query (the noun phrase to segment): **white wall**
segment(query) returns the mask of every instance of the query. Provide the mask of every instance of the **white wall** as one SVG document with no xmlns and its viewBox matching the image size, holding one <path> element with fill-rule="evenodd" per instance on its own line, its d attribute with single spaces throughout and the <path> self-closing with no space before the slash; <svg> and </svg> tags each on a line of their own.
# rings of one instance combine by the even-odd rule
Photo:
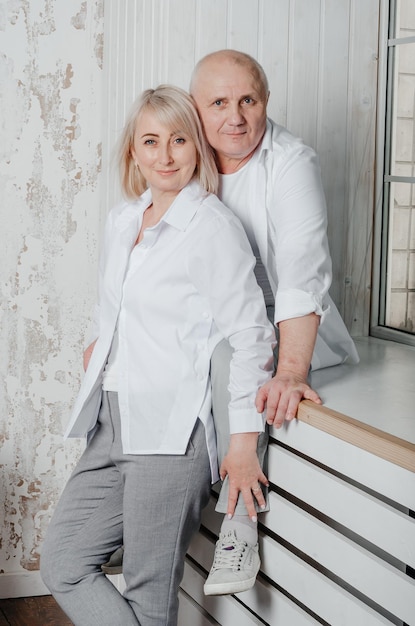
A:
<svg viewBox="0 0 415 626">
<path fill-rule="evenodd" d="M 0 204 L 2 233 L 0 251 L 1 314 L 0 339 L 0 468 L 0 597 L 37 592 L 37 577 L 28 575 L 38 569 L 41 542 L 54 505 L 82 447 L 80 441 L 62 445 L 62 428 L 80 381 L 82 347 L 86 325 L 94 297 L 98 237 L 101 221 L 99 198 L 101 159 L 103 24 L 103 1 L 97 0 L 55 2 L 48 0 L 0 2 Z"/>
<path fill-rule="evenodd" d="M 223 48 L 236 48 L 251 54 L 261 62 L 269 78 L 271 92 L 269 114 L 278 122 L 286 126 L 318 151 L 328 203 L 330 241 L 333 259 L 334 277 L 331 293 L 354 335 L 364 335 L 368 333 L 371 268 L 371 261 L 378 42 L 380 0 L 224 0 L 106 0 L 104 71 L 108 94 L 105 105 L 104 169 L 109 157 L 105 149 L 110 149 L 122 126 L 129 106 L 143 89 L 168 81 L 187 89 L 194 63 L 207 52 Z M 109 208 L 117 197 L 115 181 L 105 175 L 105 202 Z"/>
<path fill-rule="evenodd" d="M 0 250 L 0 279 L 1 291 L 0 492 L 3 505 L 0 515 L 0 597 L 43 592 L 37 574 L 41 544 L 50 515 L 83 445 L 78 442 L 62 443 L 62 431 L 81 378 L 81 357 L 86 329 L 95 294 L 99 234 L 105 214 L 119 195 L 109 168 L 111 149 L 123 125 L 127 109 L 142 89 L 168 81 L 186 88 L 195 62 L 207 52 L 230 46 L 254 54 L 265 67 L 271 86 L 270 114 L 319 150 L 329 207 L 329 230 L 335 273 L 333 293 L 355 335 L 366 334 L 368 317 L 372 217 L 377 54 L 379 0 L 137 0 L 16 0 L 0 4 L 0 205 L 3 234 Z M 101 169 L 101 141 L 103 148 L 103 173 Z"/>
</svg>

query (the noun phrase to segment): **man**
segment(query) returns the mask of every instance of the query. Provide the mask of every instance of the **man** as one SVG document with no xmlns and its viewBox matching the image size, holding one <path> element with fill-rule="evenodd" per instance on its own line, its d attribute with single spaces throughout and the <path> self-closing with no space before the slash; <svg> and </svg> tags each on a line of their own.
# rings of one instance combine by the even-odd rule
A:
<svg viewBox="0 0 415 626">
<path fill-rule="evenodd" d="M 300 401 L 306 399 L 322 404 L 318 394 L 308 384 L 308 371 L 341 363 L 346 360 L 359 361 L 356 349 L 328 293 L 331 280 L 331 264 L 326 233 L 326 207 L 317 158 L 313 150 L 267 117 L 266 108 L 269 95 L 267 78 L 261 66 L 250 56 L 234 50 L 222 50 L 208 55 L 198 62 L 192 75 L 190 92 L 195 101 L 208 141 L 214 150 L 220 175 L 219 197 L 241 220 L 257 259 L 256 273 L 270 315 L 278 330 L 278 360 L 275 376 L 258 393 L 256 404 L 259 412 L 266 410 L 266 423 L 277 428 L 294 418 Z M 222 488 L 216 510 L 227 513 L 223 522 L 212 568 L 205 585 L 205 594 L 211 595 L 243 591 L 254 584 L 259 565 L 256 511 L 264 510 L 266 506 L 261 484 L 266 486 L 267 480 L 261 469 L 267 439 L 255 432 L 229 436 L 227 412 L 230 351 L 229 343 L 221 342 L 212 357 L 213 410 L 218 436 L 218 448 L 222 479 L 229 478 L 229 488 Z M 244 452 L 244 465 L 240 461 L 242 448 Z"/>
<path fill-rule="evenodd" d="M 234 50 L 222 50 L 208 55 L 198 62 L 191 77 L 190 92 L 194 99 L 208 140 L 214 150 L 220 175 L 219 197 L 241 220 L 257 258 L 256 275 L 263 292 L 269 315 L 278 332 L 278 358 L 275 376 L 258 393 L 256 404 L 258 412 L 266 411 L 266 423 L 278 428 L 295 417 L 299 403 L 303 398 L 322 404 L 318 394 L 308 383 L 309 371 L 349 361 L 358 362 L 356 349 L 335 306 L 328 295 L 331 279 L 331 263 L 326 234 L 327 221 L 325 200 L 317 158 L 313 150 L 267 117 L 268 83 L 262 67 L 250 56 Z M 262 468 L 268 437 L 257 432 L 230 435 L 232 428 L 228 418 L 230 345 L 222 341 L 213 354 L 211 368 L 213 410 L 223 482 L 216 510 L 226 514 L 216 548 L 214 562 L 204 588 L 206 595 L 235 593 L 249 589 L 254 584 L 260 563 L 258 552 L 257 512 L 267 509 L 265 488 L 268 482 Z M 120 554 L 114 554 L 104 571 L 115 573 L 120 561 Z"/>
</svg>

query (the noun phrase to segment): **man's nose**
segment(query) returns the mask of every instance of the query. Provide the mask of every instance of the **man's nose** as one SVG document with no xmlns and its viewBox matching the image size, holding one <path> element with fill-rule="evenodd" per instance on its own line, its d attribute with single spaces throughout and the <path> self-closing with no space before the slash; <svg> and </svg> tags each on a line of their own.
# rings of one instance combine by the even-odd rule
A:
<svg viewBox="0 0 415 626">
<path fill-rule="evenodd" d="M 239 125 L 243 124 L 245 120 L 240 107 L 239 103 L 235 103 L 230 106 L 229 110 L 228 123 L 232 125 Z"/>
</svg>

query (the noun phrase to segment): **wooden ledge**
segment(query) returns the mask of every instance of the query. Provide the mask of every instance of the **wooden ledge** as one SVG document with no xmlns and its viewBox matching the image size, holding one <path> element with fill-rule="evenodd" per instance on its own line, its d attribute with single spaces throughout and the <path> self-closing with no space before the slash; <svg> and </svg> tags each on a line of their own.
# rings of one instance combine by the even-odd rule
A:
<svg viewBox="0 0 415 626">
<path fill-rule="evenodd" d="M 393 435 L 384 432 L 325 406 L 318 405 L 305 399 L 299 406 L 297 416 L 299 420 L 340 439 L 410 471 L 415 473 L 415 445 Z"/>
</svg>

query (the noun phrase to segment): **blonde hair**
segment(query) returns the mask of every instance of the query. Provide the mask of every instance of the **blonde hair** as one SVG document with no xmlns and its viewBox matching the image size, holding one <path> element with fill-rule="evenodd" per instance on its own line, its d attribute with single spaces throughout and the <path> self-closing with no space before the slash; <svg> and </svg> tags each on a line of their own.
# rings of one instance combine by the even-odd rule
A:
<svg viewBox="0 0 415 626">
<path fill-rule="evenodd" d="M 211 60 L 218 60 L 229 61 L 246 69 L 253 79 L 258 92 L 265 103 L 267 102 L 269 91 L 269 86 L 267 77 L 263 68 L 253 57 L 243 52 L 231 49 L 223 49 L 209 54 L 199 60 L 194 69 L 191 77 L 190 86 L 190 93 L 193 94 L 200 69 L 202 69 L 205 63 Z"/>
<path fill-rule="evenodd" d="M 212 150 L 206 140 L 194 103 L 188 93 L 177 87 L 169 85 L 160 85 L 155 89 L 148 89 L 135 101 L 129 114 L 119 141 L 118 152 L 118 164 L 122 191 L 128 199 L 137 199 L 147 189 L 147 182 L 135 163 L 131 153 L 134 143 L 134 137 L 138 117 L 145 111 L 150 111 L 155 114 L 160 122 L 168 127 L 174 132 L 179 130 L 186 135 L 195 145 L 197 157 L 197 165 L 193 176 L 207 192 L 216 193 L 218 188 L 218 174 Z"/>
</svg>

